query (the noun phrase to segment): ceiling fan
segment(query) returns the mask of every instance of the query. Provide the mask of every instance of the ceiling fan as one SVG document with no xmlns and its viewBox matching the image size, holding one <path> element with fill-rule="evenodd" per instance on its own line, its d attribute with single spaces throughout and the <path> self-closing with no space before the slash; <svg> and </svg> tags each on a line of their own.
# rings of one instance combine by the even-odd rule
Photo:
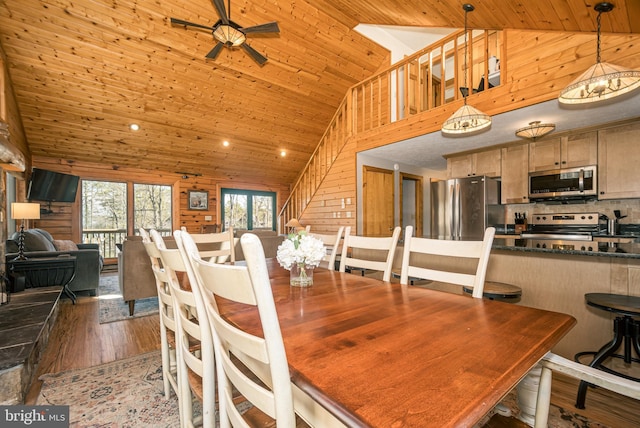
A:
<svg viewBox="0 0 640 428">
<path fill-rule="evenodd" d="M 275 21 L 249 27 L 242 27 L 230 19 L 230 0 L 228 2 L 229 15 L 227 13 L 223 0 L 212 0 L 213 4 L 220 18 L 213 26 L 202 25 L 171 17 L 171 24 L 189 26 L 209 30 L 211 31 L 214 38 L 218 42 L 210 52 L 205 56 L 214 60 L 225 46 L 231 48 L 241 46 L 258 64 L 262 65 L 267 61 L 266 57 L 245 43 L 247 35 L 258 33 L 279 33 L 279 29 L 278 25 Z"/>
</svg>

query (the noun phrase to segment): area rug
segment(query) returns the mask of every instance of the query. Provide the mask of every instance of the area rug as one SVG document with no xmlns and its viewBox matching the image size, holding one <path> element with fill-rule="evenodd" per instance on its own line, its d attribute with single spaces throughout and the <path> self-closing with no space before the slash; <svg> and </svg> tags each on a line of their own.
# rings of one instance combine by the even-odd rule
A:
<svg viewBox="0 0 640 428">
<path fill-rule="evenodd" d="M 99 319 L 100 324 L 140 317 L 152 315 L 158 313 L 158 302 L 157 297 L 153 297 L 136 300 L 135 303 L 134 313 L 131 317 L 129 314 L 129 305 L 124 301 L 119 288 L 118 275 L 101 275 L 98 293 L 100 314 Z"/>
<path fill-rule="evenodd" d="M 178 398 L 172 393 L 168 399 L 164 398 L 163 388 L 161 358 L 159 350 L 130 358 L 84 369 L 72 370 L 55 374 L 46 374 L 40 377 L 43 382 L 40 394 L 36 401 L 36 405 L 69 405 L 70 427 L 79 428 L 173 428 L 179 426 Z M 247 401 L 241 401 L 236 406 L 242 413 L 252 407 Z M 195 416 L 201 415 L 201 407 L 196 400 L 193 410 Z"/>
<path fill-rule="evenodd" d="M 609 428 L 607 426 L 591 420 L 583 416 L 555 405 L 551 404 L 549 414 L 547 428 Z M 511 417 L 516 419 L 520 411 L 517 402 L 517 396 L 514 388 L 501 403 L 511 411 Z M 485 426 L 489 420 L 496 412 L 494 410 L 477 424 L 474 428 L 479 428 Z"/>
<path fill-rule="evenodd" d="M 70 405 L 70 426 L 76 427 L 111 428 L 134 427 L 179 427 L 179 415 L 177 398 L 173 393 L 169 399 L 165 399 L 163 392 L 162 371 L 160 352 L 156 351 L 134 357 L 84 369 L 72 370 L 55 374 L 46 374 L 40 377 L 43 382 L 40 394 L 36 400 L 36 405 Z"/>
</svg>

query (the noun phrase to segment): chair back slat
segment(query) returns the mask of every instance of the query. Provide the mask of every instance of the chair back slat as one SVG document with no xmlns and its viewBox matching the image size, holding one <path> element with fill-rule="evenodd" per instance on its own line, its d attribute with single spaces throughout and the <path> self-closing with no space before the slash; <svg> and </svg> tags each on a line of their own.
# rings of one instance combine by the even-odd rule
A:
<svg viewBox="0 0 640 428">
<path fill-rule="evenodd" d="M 342 250 L 342 243 L 344 226 L 340 226 L 336 234 L 327 234 L 309 233 L 309 235 L 321 240 L 325 247 L 326 254 L 319 266 L 331 270 L 335 270 L 335 263 L 338 255 L 340 255 Z"/>
<path fill-rule="evenodd" d="M 377 270 L 383 272 L 383 281 L 390 281 L 393 261 L 398 241 L 401 231 L 401 227 L 395 227 L 391 237 L 368 237 L 351 235 L 351 228 L 349 225 L 345 230 L 344 240 L 341 254 L 340 267 L 340 272 L 345 272 L 347 268 L 357 268 Z M 378 254 L 382 254 L 383 260 L 377 258 Z"/>
<path fill-rule="evenodd" d="M 441 240 L 428 238 L 413 237 L 413 226 L 406 226 L 400 283 L 405 284 L 409 283 L 409 278 L 429 280 L 454 284 L 473 288 L 472 297 L 482 298 L 487 268 L 491 249 L 496 230 L 492 226 L 486 229 L 482 241 Z M 451 257 L 477 260 L 474 272 L 463 272 L 452 270 L 452 266 L 443 267 L 427 266 L 428 262 L 437 258 L 435 257 Z"/>
</svg>

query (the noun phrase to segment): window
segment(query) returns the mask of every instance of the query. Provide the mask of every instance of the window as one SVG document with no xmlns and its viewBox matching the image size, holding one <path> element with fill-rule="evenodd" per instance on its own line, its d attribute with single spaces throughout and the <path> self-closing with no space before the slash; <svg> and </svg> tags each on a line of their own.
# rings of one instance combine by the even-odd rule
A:
<svg viewBox="0 0 640 428">
<path fill-rule="evenodd" d="M 255 191 L 232 189 L 221 189 L 222 203 L 222 223 L 225 229 L 232 227 L 235 229 L 261 229 L 276 230 L 276 192 Z"/>
<path fill-rule="evenodd" d="M 165 185 L 143 184 L 134 184 L 134 232 L 141 228 L 149 229 L 153 228 L 164 234 L 171 233 L 172 229 L 171 202 L 171 187 Z"/>
<path fill-rule="evenodd" d="M 127 235 L 135 235 L 140 227 L 147 229 L 154 228 L 164 235 L 172 233 L 172 186 L 164 185 L 82 180 L 82 243 L 99 243 L 101 252 L 106 259 L 116 257 L 116 246 L 122 242 Z"/>
</svg>

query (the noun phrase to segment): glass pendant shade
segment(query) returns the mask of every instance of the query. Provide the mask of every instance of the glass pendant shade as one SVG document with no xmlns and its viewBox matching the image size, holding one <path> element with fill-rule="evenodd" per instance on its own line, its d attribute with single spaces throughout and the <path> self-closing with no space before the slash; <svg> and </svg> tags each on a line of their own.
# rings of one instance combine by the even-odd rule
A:
<svg viewBox="0 0 640 428">
<path fill-rule="evenodd" d="M 640 86 L 640 71 L 627 69 L 612 64 L 606 63 L 598 62 L 587 70 L 563 90 L 559 97 L 559 101 L 564 104 L 580 104 L 601 101 L 615 97 L 632 91 Z"/>
<path fill-rule="evenodd" d="M 220 42 L 228 46 L 238 46 L 245 42 L 246 36 L 242 32 L 235 28 L 229 25 L 223 25 L 218 26 L 213 33 L 214 37 Z"/>
<path fill-rule="evenodd" d="M 469 105 L 466 104 L 461 107 L 448 119 L 444 123 L 442 127 L 442 132 L 446 134 L 463 134 L 470 133 L 484 129 L 491 125 L 491 119 L 488 115 Z"/>
</svg>

